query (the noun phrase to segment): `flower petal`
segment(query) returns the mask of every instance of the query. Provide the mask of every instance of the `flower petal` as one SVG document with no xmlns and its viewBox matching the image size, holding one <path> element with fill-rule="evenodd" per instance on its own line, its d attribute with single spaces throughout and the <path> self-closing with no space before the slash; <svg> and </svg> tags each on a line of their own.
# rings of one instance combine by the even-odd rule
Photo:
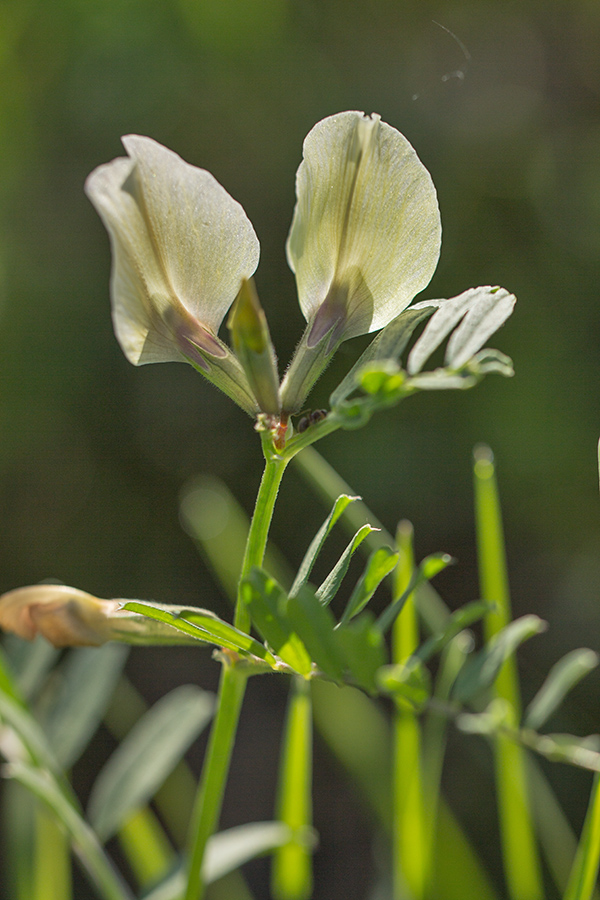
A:
<svg viewBox="0 0 600 900">
<path fill-rule="evenodd" d="M 129 156 L 135 161 L 150 237 L 167 279 L 175 294 L 191 314 L 216 333 L 224 316 L 238 293 L 243 278 L 249 278 L 255 271 L 259 258 L 259 243 L 251 223 L 241 205 L 234 200 L 209 172 L 186 163 L 176 154 L 149 138 L 131 135 L 122 139 Z"/>
<path fill-rule="evenodd" d="M 331 329 L 334 336 L 343 330 L 343 339 L 380 329 L 400 313 L 429 282 L 437 264 L 441 238 L 441 225 L 435 189 L 430 176 L 408 141 L 395 129 L 380 120 L 378 116 L 366 117 L 363 113 L 351 111 L 335 115 L 318 122 L 304 141 L 304 158 L 298 170 L 296 182 L 297 203 L 287 245 L 288 262 L 296 275 L 301 309 L 307 321 L 314 320 L 313 344 Z"/>
<path fill-rule="evenodd" d="M 87 179 L 86 192 L 99 213 L 110 235 L 113 252 L 112 293 L 113 319 L 116 335 L 127 358 L 135 364 L 181 359 L 189 341 L 217 358 L 226 355 L 215 336 L 223 318 L 238 292 L 243 278 L 251 277 L 258 263 L 259 245 L 254 230 L 243 209 L 209 173 L 185 163 L 179 156 L 149 138 L 131 135 L 122 139 L 130 158 L 119 158 L 95 170 Z"/>
</svg>

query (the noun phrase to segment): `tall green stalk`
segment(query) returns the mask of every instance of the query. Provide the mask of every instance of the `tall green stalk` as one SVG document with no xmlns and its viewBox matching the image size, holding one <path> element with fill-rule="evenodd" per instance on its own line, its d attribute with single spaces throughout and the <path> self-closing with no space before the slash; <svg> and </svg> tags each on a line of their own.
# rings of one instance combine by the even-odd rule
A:
<svg viewBox="0 0 600 900">
<path fill-rule="evenodd" d="M 544 893 L 537 843 L 528 793 L 526 759 L 523 749 L 507 736 L 499 734 L 495 740 L 496 782 L 504 867 L 509 897 L 513 900 L 542 900 Z M 482 598 L 495 605 L 485 616 L 483 622 L 485 640 L 489 640 L 511 621 L 512 617 L 507 572 L 501 510 L 495 475 L 493 455 L 489 448 L 482 446 L 475 449 L 474 481 L 479 571 Z M 521 714 L 521 703 L 516 662 L 511 656 L 503 665 L 494 687 L 495 695 L 508 703 L 513 726 L 519 722 Z"/>
<path fill-rule="evenodd" d="M 217 712 L 212 728 L 193 813 L 190 834 L 189 869 L 185 900 L 200 900 L 204 895 L 205 886 L 202 874 L 202 865 L 207 841 L 217 828 L 242 704 L 245 692 L 247 672 L 232 662 L 226 661 L 223 667 L 219 689 Z M 262 565 L 275 502 L 287 460 L 272 452 L 267 437 L 263 442 L 266 464 L 258 493 L 254 512 L 250 525 L 240 577 L 240 583 L 253 567 Z M 250 618 L 238 591 L 234 622 L 237 628 L 246 632 L 250 629 Z"/>
</svg>

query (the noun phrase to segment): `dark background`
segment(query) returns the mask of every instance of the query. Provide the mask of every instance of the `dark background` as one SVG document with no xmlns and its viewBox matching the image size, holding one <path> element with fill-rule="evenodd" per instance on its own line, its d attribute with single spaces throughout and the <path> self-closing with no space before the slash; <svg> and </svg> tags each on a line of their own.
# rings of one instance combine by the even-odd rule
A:
<svg viewBox="0 0 600 900">
<path fill-rule="evenodd" d="M 178 520 L 178 494 L 188 479 L 206 472 L 222 478 L 250 512 L 261 471 L 260 450 L 249 419 L 191 369 L 178 363 L 133 368 L 122 355 L 111 330 L 108 291 L 110 258 L 106 233 L 81 188 L 93 167 L 121 154 L 120 134 L 148 134 L 212 173 L 245 208 L 261 240 L 262 256 L 256 280 L 283 368 L 304 325 L 284 255 L 302 139 L 318 118 L 346 109 L 376 111 L 410 139 L 437 185 L 444 231 L 441 264 L 423 297 L 450 296 L 477 284 L 502 284 L 520 298 L 514 316 L 492 343 L 514 358 L 515 380 L 490 377 L 473 392 L 418 395 L 360 432 L 333 435 L 318 447 L 391 530 L 402 516 L 414 521 L 418 555 L 445 549 L 460 560 L 437 584 L 453 608 L 477 595 L 471 488 L 471 450 L 477 441 L 489 442 L 496 454 L 503 502 L 515 613 L 534 612 L 550 620 L 551 630 L 523 653 L 524 696 L 531 696 L 557 656 L 578 645 L 600 649 L 600 544 L 597 460 L 600 341 L 600 5 L 580 2 L 272 0 L 23 0 L 0 3 L 0 516 L 0 590 L 52 577 L 104 597 L 137 597 L 212 607 L 225 615 L 227 604 Z M 271 680 L 268 687 L 253 683 L 241 739 L 258 767 L 243 779 L 244 801 L 226 810 L 228 824 L 272 814 L 272 778 L 285 691 Z M 215 687 L 218 667 L 202 654 L 136 650 L 130 674 L 151 700 L 181 680 Z M 297 564 L 325 511 L 292 471 L 282 490 L 272 536 L 291 561 Z M 598 678 L 591 677 L 576 693 L 555 728 L 587 733 L 598 729 Z M 578 827 L 590 780 L 562 768 L 556 785 Z M 359 353 L 360 341 L 345 344 L 311 402 L 319 407 Z M 364 897 L 365 886 L 356 878 L 340 898 Z M 458 798 L 466 792 L 451 770 L 448 789 Z M 330 787 L 324 754 L 316 786 Z"/>
</svg>

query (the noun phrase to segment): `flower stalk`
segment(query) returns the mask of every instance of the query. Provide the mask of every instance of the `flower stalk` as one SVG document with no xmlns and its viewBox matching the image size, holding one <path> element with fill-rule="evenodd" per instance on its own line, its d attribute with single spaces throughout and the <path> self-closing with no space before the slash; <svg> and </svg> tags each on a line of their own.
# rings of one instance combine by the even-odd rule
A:
<svg viewBox="0 0 600 900">
<path fill-rule="evenodd" d="M 217 703 L 217 712 L 212 728 L 195 803 L 190 835 L 188 879 L 185 900 L 200 900 L 204 895 L 205 886 L 202 871 L 202 864 L 207 842 L 217 828 L 248 675 L 248 671 L 228 660 L 223 663 Z M 265 456 L 265 466 L 248 535 L 239 584 L 254 566 L 260 566 L 264 558 L 270 525 L 279 488 L 287 462 L 271 450 L 269 438 L 263 434 L 263 448 Z M 241 631 L 250 631 L 250 616 L 238 592 L 234 623 Z"/>
</svg>

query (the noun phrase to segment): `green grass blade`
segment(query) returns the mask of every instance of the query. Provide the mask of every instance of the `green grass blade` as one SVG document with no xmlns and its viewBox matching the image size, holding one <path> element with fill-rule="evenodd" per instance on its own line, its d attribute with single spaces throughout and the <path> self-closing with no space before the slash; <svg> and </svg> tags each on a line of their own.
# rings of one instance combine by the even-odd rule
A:
<svg viewBox="0 0 600 900">
<path fill-rule="evenodd" d="M 383 711 L 362 692 L 350 687 L 341 688 L 321 680 L 313 680 L 312 685 L 314 719 L 321 735 L 359 793 L 378 824 L 387 835 L 391 832 L 392 818 L 392 805 L 389 787 L 392 769 L 391 756 L 391 737 L 389 724 Z M 441 796 L 437 826 L 440 851 L 437 862 L 436 881 L 431 895 L 434 900 L 499 900 L 498 896 L 462 829 Z"/>
<path fill-rule="evenodd" d="M 46 807 L 38 807 L 35 816 L 35 849 L 33 866 L 34 878 L 34 885 L 31 895 L 31 900 L 70 900 L 72 892 L 70 848 L 67 836 Z"/>
<path fill-rule="evenodd" d="M 50 643 L 39 635 L 32 643 L 12 635 L 6 635 L 4 642 L 4 648 L 10 673 L 14 673 L 11 677 L 16 685 L 20 695 L 27 699 L 33 696 L 41 686 L 50 670 L 58 658 L 60 651 L 53 647 Z"/>
<path fill-rule="evenodd" d="M 74 853 L 78 856 L 86 872 L 104 900 L 131 900 L 132 896 L 129 889 L 104 852 L 95 834 L 60 788 L 51 774 L 24 763 L 9 763 L 5 768 L 6 776 L 17 780 L 49 807 L 55 817 L 62 825 L 71 839 Z"/>
<path fill-rule="evenodd" d="M 143 888 L 156 883 L 169 871 L 173 868 L 176 858 L 164 831 L 150 808 L 141 808 L 132 814 L 121 826 L 118 833 L 119 842 L 126 856 L 129 865 L 139 886 Z"/>
<path fill-rule="evenodd" d="M 394 713 L 392 753 L 393 781 L 392 869 L 394 900 L 404 900 L 407 886 L 411 896 L 417 900 L 424 897 L 427 883 L 430 879 L 427 855 L 427 844 L 423 801 L 422 738 L 420 723 L 410 706 L 398 699 Z M 407 599 L 393 626 L 392 637 L 392 663 L 405 664 L 419 645 L 419 629 L 413 594 Z M 398 561 L 394 581 L 394 601 L 402 596 L 412 581 L 415 569 L 412 542 L 412 526 L 407 522 L 401 522 L 397 533 Z"/>
<path fill-rule="evenodd" d="M 532 756 L 528 761 L 528 776 L 531 789 L 532 801 L 541 847 L 548 867 L 558 891 L 562 895 L 566 890 L 577 848 L 577 837 L 537 760 Z M 593 900 L 600 900 L 600 892 L 596 889 L 593 894 Z"/>
<path fill-rule="evenodd" d="M 513 900 L 543 900 L 544 894 L 540 862 L 528 794 L 526 758 L 522 749 L 506 736 L 498 735 L 495 740 L 496 777 L 504 869 L 509 897 Z M 474 478 L 476 526 L 481 592 L 482 599 L 495 605 L 483 618 L 485 639 L 489 641 L 511 621 L 511 611 L 500 504 L 496 483 L 493 457 L 489 448 L 479 447 L 475 453 Z M 521 707 L 516 660 L 512 655 L 502 665 L 494 686 L 495 696 L 509 703 L 514 725 L 520 721 Z"/>
<path fill-rule="evenodd" d="M 289 829 L 280 822 L 267 822 L 250 823 L 217 833 L 208 839 L 203 867 L 203 882 L 208 886 L 219 880 L 254 858 L 268 853 L 289 841 Z M 185 869 L 181 866 L 159 885 L 144 896 L 144 900 L 181 900 L 185 887 Z M 244 885 L 239 885 L 238 897 L 245 898 L 250 896 Z"/>
<path fill-rule="evenodd" d="M 593 895 L 597 881 L 600 859 L 600 773 L 594 779 L 587 812 L 570 879 L 563 900 L 589 900 Z"/>
<path fill-rule="evenodd" d="M 312 892 L 312 857 L 304 836 L 312 824 L 312 713 L 309 682 L 297 677 L 292 680 L 286 723 L 283 739 L 279 778 L 277 813 L 278 819 L 288 826 L 294 837 L 276 851 L 273 860 L 271 887 L 274 900 L 308 900 Z"/>
<path fill-rule="evenodd" d="M 94 783 L 88 806 L 90 820 L 101 839 L 105 840 L 115 833 L 134 811 L 140 808 L 153 796 L 180 758 L 211 718 L 214 705 L 213 696 L 191 685 L 184 685 L 172 691 L 156 703 L 134 727 L 109 759 Z"/>
<path fill-rule="evenodd" d="M 62 678 L 58 681 L 59 686 L 45 715 L 43 725 L 46 736 L 59 762 L 64 768 L 68 768 L 78 759 L 97 728 L 108 705 L 128 655 L 128 649 L 118 644 L 110 643 L 100 648 L 84 648 L 71 651 L 60 669 Z"/>
<path fill-rule="evenodd" d="M 447 741 L 448 718 L 441 708 L 449 699 L 452 686 L 473 644 L 473 638 L 466 631 L 455 635 L 444 649 L 441 656 L 433 693 L 434 699 L 439 702 L 439 707 L 432 705 L 427 711 L 422 725 L 423 741 L 423 778 L 425 821 L 425 836 L 427 844 L 426 858 L 429 866 L 429 880 L 430 896 L 436 896 L 438 892 L 433 890 L 441 859 L 438 844 L 440 825 L 439 813 L 442 800 L 441 795 L 442 774 Z"/>
</svg>

